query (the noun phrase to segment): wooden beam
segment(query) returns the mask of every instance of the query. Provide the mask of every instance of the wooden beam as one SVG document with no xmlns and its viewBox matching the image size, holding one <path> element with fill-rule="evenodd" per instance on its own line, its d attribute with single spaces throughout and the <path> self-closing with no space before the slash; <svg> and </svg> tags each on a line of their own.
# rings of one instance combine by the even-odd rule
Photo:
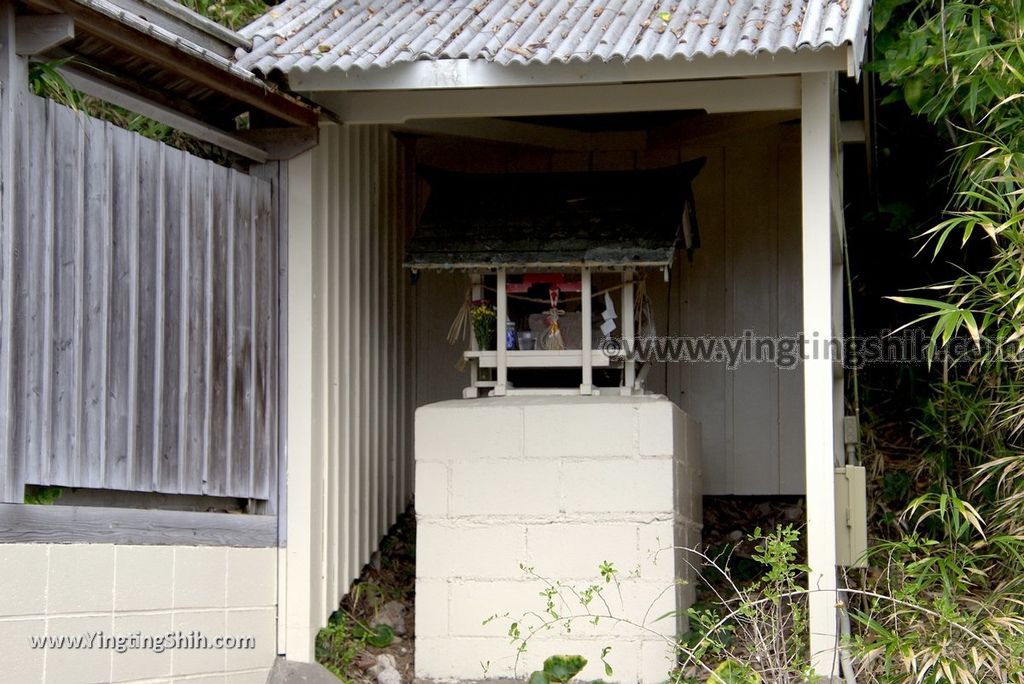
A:
<svg viewBox="0 0 1024 684">
<path fill-rule="evenodd" d="M 86 543 L 252 547 L 277 547 L 277 517 L 273 516 L 82 506 L 0 504 L 0 543 Z"/>
<path fill-rule="evenodd" d="M 269 127 L 237 131 L 236 135 L 240 139 L 258 147 L 265 151 L 269 160 L 286 160 L 291 159 L 306 151 L 310 150 L 318 144 L 319 136 L 319 127 L 301 127 L 279 128 Z"/>
<path fill-rule="evenodd" d="M 832 139 L 835 98 L 835 80 L 830 74 L 809 74 L 802 77 L 802 278 L 803 334 L 807 343 L 803 365 L 807 539 L 809 574 L 809 644 L 811 663 L 818 675 L 828 678 L 836 676 L 838 636 L 835 510 L 835 459 L 833 362 L 825 351 L 833 333 L 832 211 L 831 207 L 833 190 Z"/>
<path fill-rule="evenodd" d="M 565 128 L 492 118 L 471 120 L 435 119 L 421 119 L 408 122 L 396 130 L 417 134 L 439 135 L 484 140 L 503 143 L 534 146 L 549 149 L 573 151 L 618 150 L 636 151 L 644 149 L 647 143 L 647 136 L 644 131 L 602 132 L 589 133 Z"/>
<path fill-rule="evenodd" d="M 71 16 L 63 14 L 53 15 L 28 15 L 16 17 L 16 53 L 21 56 L 33 56 L 46 52 L 75 38 L 74 22 Z"/>
<path fill-rule="evenodd" d="M 652 129 L 648 136 L 648 146 L 653 148 L 667 146 L 690 145 L 698 143 L 710 143 L 724 138 L 732 142 L 738 137 L 757 131 L 763 132 L 769 128 L 773 128 L 787 121 L 799 121 L 800 114 L 798 108 L 793 110 L 780 110 L 765 112 L 733 113 L 692 117 L 678 122 Z"/>
<path fill-rule="evenodd" d="M 181 98 L 173 97 L 162 90 L 145 87 L 136 80 L 122 75 L 110 73 L 108 67 L 86 56 L 74 53 L 66 48 L 57 48 L 48 54 L 55 59 L 61 59 L 71 63 L 71 67 L 78 71 L 92 76 L 132 94 L 141 99 L 151 101 L 197 119 L 204 120 L 212 113 L 203 110 L 187 100 Z"/>
<path fill-rule="evenodd" d="M 244 140 L 233 134 L 215 128 L 204 122 L 152 101 L 146 100 L 133 93 L 90 74 L 63 65 L 59 70 L 71 86 L 78 90 L 103 100 L 123 107 L 176 129 L 203 141 L 211 143 L 247 158 L 261 163 L 267 161 L 269 156 L 265 150 Z"/>
<path fill-rule="evenodd" d="M 711 113 L 790 110 L 800 107 L 800 79 L 796 77 L 774 77 L 713 81 L 684 81 L 660 83 L 550 87 L 508 88 L 437 91 L 401 91 L 316 94 L 317 100 L 347 123 L 403 124 L 413 119 L 471 118 L 682 110 L 702 110 Z"/>
</svg>

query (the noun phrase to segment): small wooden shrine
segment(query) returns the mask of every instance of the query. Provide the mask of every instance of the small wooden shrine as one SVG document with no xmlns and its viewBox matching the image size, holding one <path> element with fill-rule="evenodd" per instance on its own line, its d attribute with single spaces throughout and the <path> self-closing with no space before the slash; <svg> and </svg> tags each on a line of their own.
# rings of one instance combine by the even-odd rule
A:
<svg viewBox="0 0 1024 684">
<path fill-rule="evenodd" d="M 516 394 L 642 394 L 646 368 L 632 351 L 636 336 L 653 337 L 658 334 L 644 283 L 649 271 L 668 273 L 680 247 L 689 253 L 700 244 L 690 183 L 703 164 L 702 159 L 662 169 L 614 172 L 469 174 L 421 167 L 418 172 L 429 183 L 430 194 L 406 253 L 405 266 L 415 273 L 422 270 L 462 270 L 469 276 L 466 300 L 450 330 L 449 341 L 470 340 L 463 357 L 471 382 L 462 395 L 467 398 Z"/>
</svg>

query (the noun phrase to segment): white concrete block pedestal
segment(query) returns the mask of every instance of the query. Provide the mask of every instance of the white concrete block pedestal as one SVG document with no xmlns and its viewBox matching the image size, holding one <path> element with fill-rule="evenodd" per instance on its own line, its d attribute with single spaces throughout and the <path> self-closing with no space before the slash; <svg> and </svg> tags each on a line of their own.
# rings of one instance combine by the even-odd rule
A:
<svg viewBox="0 0 1024 684">
<path fill-rule="evenodd" d="M 659 618 L 673 610 L 683 615 L 692 602 L 692 582 L 694 574 L 676 547 L 697 547 L 701 520 L 700 444 L 698 424 L 662 396 L 616 397 L 510 397 L 449 401 L 422 407 L 416 413 L 417 598 L 415 676 L 425 680 L 445 681 L 526 676 L 552 654 L 581 654 L 590 661 L 580 678 L 633 683 L 663 682 L 673 664 L 670 643 L 686 622 Z M 508 637 L 509 622 L 516 620 L 524 633 L 546 618 L 545 580 L 560 589 L 554 608 L 560 617 L 579 615 L 567 633 L 564 621 L 538 633 L 520 657 Z M 569 587 L 580 591 L 597 584 L 613 616 L 636 624 L 602 618 L 594 625 Z M 598 570 L 602 562 L 611 562 L 617 570 L 617 583 L 604 583 Z M 604 647 L 614 675 L 606 677 L 600 657 Z M 594 613 L 609 612 L 598 598 L 589 607 Z"/>
</svg>

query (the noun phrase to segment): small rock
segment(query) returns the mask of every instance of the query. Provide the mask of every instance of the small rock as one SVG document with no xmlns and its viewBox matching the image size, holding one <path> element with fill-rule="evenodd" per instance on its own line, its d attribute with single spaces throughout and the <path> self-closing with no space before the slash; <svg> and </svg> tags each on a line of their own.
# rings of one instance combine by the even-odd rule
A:
<svg viewBox="0 0 1024 684">
<path fill-rule="evenodd" d="M 370 622 L 370 627 L 375 627 L 382 624 L 391 628 L 396 635 L 400 636 L 406 634 L 406 607 L 400 601 L 389 601 L 383 605 Z"/>
<path fill-rule="evenodd" d="M 372 676 L 379 676 L 380 673 L 388 669 L 397 670 L 397 662 L 392 654 L 381 654 L 376 657 L 376 663 L 366 671 Z"/>
<path fill-rule="evenodd" d="M 377 676 L 377 684 L 402 684 L 401 674 L 395 669 L 389 668 L 380 672 Z"/>
<path fill-rule="evenodd" d="M 397 670 L 397 662 L 393 656 L 389 654 L 381 654 L 376 657 L 376 662 L 374 666 L 369 668 L 368 672 L 371 676 L 375 676 L 378 684 L 402 684 L 401 676 Z"/>
<path fill-rule="evenodd" d="M 728 539 L 733 542 L 739 542 L 743 540 L 744 536 L 743 532 L 739 530 L 734 530 L 728 534 Z"/>
</svg>

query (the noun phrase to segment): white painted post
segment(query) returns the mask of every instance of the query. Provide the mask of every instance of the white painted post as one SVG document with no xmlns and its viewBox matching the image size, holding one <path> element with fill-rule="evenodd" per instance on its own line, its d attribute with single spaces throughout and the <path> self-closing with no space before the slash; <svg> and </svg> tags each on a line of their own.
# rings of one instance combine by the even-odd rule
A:
<svg viewBox="0 0 1024 684">
<path fill-rule="evenodd" d="M 478 273 L 470 274 L 471 292 L 470 296 L 472 301 L 478 301 L 483 299 L 483 294 L 482 275 Z M 470 326 L 470 349 L 474 351 L 480 350 L 471 324 Z"/>
<path fill-rule="evenodd" d="M 591 325 L 592 313 L 592 301 L 591 297 L 592 287 L 591 268 L 583 267 L 581 274 L 581 338 L 582 372 L 580 391 L 581 395 L 589 395 L 593 393 L 592 351 L 592 329 Z"/>
<path fill-rule="evenodd" d="M 467 365 L 470 378 L 470 386 L 463 389 L 463 398 L 477 398 L 479 395 L 479 381 L 480 367 L 478 359 L 472 358 Z M 479 301 L 483 296 L 482 274 L 477 273 L 471 273 L 470 278 L 471 288 L 470 297 L 472 302 Z M 469 326 L 470 350 L 475 351 L 479 350 L 479 346 L 477 342 L 475 332 L 472 325 L 472 319 L 470 318 Z"/>
<path fill-rule="evenodd" d="M 507 389 L 507 353 L 505 341 L 505 322 L 508 314 L 507 297 L 507 275 L 504 267 L 497 270 L 497 280 L 496 285 L 497 297 L 495 335 L 496 333 L 496 355 L 497 369 L 496 386 L 493 393 L 494 396 L 505 396 Z"/>
<path fill-rule="evenodd" d="M 621 319 L 623 348 L 632 352 L 634 344 L 634 298 L 633 269 L 626 269 L 622 276 L 623 282 L 621 307 L 622 311 Z M 632 394 L 636 378 L 636 365 L 631 355 L 626 357 L 624 364 L 624 379 L 622 394 L 627 396 Z"/>
<path fill-rule="evenodd" d="M 313 547 L 320 535 L 320 521 L 317 514 L 318 497 L 314 496 L 313 477 L 320 472 L 313 462 L 318 455 L 314 447 L 314 434 L 317 429 L 314 388 L 317 384 L 313 318 L 317 298 L 314 268 L 317 227 L 314 223 L 314 150 L 289 161 L 288 171 L 288 375 L 287 433 L 288 437 L 287 510 L 287 584 L 278 590 L 286 593 L 285 632 L 288 658 L 300 662 L 312 662 L 314 657 L 314 639 L 317 627 L 314 606 L 319 605 L 320 569 L 320 554 L 313 555 Z"/>
<path fill-rule="evenodd" d="M 807 341 L 804 355 L 805 469 L 807 500 L 807 537 L 809 573 L 809 643 L 812 666 L 820 677 L 837 676 L 837 599 L 833 411 L 833 367 L 828 355 L 832 326 L 831 182 L 832 122 L 835 92 L 833 75 L 827 73 L 813 73 L 802 76 L 802 279 L 803 333 Z"/>
</svg>

